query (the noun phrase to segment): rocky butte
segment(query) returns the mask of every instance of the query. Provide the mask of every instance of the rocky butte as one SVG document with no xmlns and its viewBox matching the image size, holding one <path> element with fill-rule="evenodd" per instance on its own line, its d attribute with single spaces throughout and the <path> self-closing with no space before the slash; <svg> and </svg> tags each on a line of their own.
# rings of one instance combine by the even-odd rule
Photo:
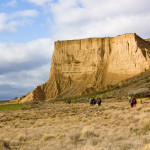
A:
<svg viewBox="0 0 150 150">
<path fill-rule="evenodd" d="M 18 99 L 18 100 L 22 102 L 34 100 L 45 100 L 53 98 L 60 96 L 65 97 L 84 94 L 95 91 L 99 91 L 111 87 L 128 78 L 130 78 L 140 73 L 145 71 L 150 68 L 150 39 L 144 40 L 134 33 L 130 33 L 114 37 L 98 38 L 90 38 L 78 40 L 74 40 L 60 41 L 55 42 L 55 47 L 52 59 L 49 80 L 45 83 L 41 85 L 36 87 L 32 92 Z"/>
</svg>

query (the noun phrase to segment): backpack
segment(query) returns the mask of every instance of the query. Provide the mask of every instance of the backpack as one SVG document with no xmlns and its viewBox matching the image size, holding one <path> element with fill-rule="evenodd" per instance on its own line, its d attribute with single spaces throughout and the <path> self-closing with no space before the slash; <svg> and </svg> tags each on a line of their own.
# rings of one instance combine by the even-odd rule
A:
<svg viewBox="0 0 150 150">
<path fill-rule="evenodd" d="M 137 99 L 133 98 L 133 104 L 136 104 L 136 100 Z"/>
</svg>

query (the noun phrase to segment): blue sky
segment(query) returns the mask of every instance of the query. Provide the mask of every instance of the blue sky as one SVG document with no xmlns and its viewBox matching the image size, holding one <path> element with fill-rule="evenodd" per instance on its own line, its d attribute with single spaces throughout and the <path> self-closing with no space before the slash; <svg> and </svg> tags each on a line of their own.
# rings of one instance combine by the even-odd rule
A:
<svg viewBox="0 0 150 150">
<path fill-rule="evenodd" d="M 32 91 L 35 87 L 47 81 L 49 76 L 51 59 L 54 48 L 54 41 L 61 40 L 78 39 L 92 37 L 103 37 L 120 35 L 126 33 L 136 33 L 143 38 L 150 38 L 150 34 L 149 30 L 150 24 L 150 0 L 1 0 L 0 3 L 0 99 L 11 99 L 15 97 L 20 96 Z"/>
</svg>

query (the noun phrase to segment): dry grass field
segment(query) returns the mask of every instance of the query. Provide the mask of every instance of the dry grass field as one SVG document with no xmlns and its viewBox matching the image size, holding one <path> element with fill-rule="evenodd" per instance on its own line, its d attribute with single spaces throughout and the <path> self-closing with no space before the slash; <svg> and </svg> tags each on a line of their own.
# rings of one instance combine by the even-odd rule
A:
<svg viewBox="0 0 150 150">
<path fill-rule="evenodd" d="M 15 150 L 150 150 L 150 99 L 148 98 L 142 99 L 143 103 L 138 102 L 137 106 L 133 108 L 130 108 L 129 99 L 124 98 L 119 100 L 115 99 L 103 100 L 102 104 L 99 108 L 97 105 L 91 106 L 87 103 L 76 103 L 68 104 L 63 102 L 55 103 L 46 103 L 28 104 L 20 108 L 20 110 L 12 110 L 8 111 L 2 110 L 0 112 L 0 150 L 10 149 Z"/>
</svg>

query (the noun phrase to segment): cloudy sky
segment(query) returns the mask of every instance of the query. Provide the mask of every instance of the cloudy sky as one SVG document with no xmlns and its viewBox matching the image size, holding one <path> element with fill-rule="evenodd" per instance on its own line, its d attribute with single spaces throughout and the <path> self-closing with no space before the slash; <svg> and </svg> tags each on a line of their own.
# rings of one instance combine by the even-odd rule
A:
<svg viewBox="0 0 150 150">
<path fill-rule="evenodd" d="M 61 40 L 78 39 L 90 37 L 103 37 L 120 35 L 126 33 L 136 33 L 143 38 L 150 38 L 150 0 L 0 0 L 0 98 L 1 100 L 14 98 L 25 94 L 32 91 L 35 87 L 47 81 L 49 76 L 52 53 L 54 48 L 53 43 L 54 41 Z"/>
</svg>

